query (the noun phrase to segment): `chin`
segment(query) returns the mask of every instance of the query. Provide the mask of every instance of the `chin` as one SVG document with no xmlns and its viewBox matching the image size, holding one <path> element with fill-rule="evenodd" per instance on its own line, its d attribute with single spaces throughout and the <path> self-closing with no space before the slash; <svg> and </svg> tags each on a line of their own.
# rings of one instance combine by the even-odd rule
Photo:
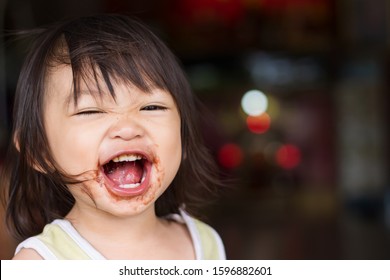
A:
<svg viewBox="0 0 390 280">
<path fill-rule="evenodd" d="M 138 188 L 139 192 L 132 192 L 131 196 L 126 190 L 125 195 L 120 191 L 118 192 L 112 185 L 110 181 L 103 180 L 97 183 L 90 184 L 88 188 L 93 199 L 94 207 L 108 214 L 118 217 L 126 217 L 138 215 L 146 211 L 154 210 L 154 204 L 157 199 L 163 192 L 166 188 L 163 187 L 160 179 L 153 180 L 156 183 L 150 183 L 152 179 L 150 175 L 149 178 L 145 179 L 143 183 L 148 183 L 148 185 L 142 185 Z M 91 196 L 87 198 L 91 201 Z"/>
</svg>

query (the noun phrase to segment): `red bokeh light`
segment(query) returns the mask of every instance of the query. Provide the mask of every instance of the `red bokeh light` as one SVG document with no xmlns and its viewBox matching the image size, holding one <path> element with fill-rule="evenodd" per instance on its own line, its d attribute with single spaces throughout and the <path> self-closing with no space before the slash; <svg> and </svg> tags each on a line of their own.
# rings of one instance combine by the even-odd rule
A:
<svg viewBox="0 0 390 280">
<path fill-rule="evenodd" d="M 299 165 L 301 161 L 301 153 L 299 148 L 294 145 L 288 144 L 282 146 L 277 150 L 276 155 L 276 160 L 278 164 L 278 165 L 285 169 L 292 169 Z"/>
<path fill-rule="evenodd" d="M 219 149 L 218 155 L 218 159 L 221 166 L 228 169 L 233 169 L 237 167 L 242 163 L 243 157 L 243 153 L 241 148 L 237 145 L 232 143 L 228 143 L 223 146 Z"/>
<path fill-rule="evenodd" d="M 197 23 L 204 21 L 214 21 L 222 23 L 226 25 L 233 25 L 241 20 L 244 16 L 244 12 L 245 12 L 243 4 L 241 0 L 223 0 L 225 1 L 217 0 L 176 0 L 176 12 L 184 22 Z"/>
<path fill-rule="evenodd" d="M 249 130 L 253 133 L 257 134 L 261 134 L 267 132 L 269 129 L 271 124 L 271 120 L 270 116 L 266 113 L 264 113 L 258 116 L 248 116 L 246 120 L 247 125 Z"/>
</svg>

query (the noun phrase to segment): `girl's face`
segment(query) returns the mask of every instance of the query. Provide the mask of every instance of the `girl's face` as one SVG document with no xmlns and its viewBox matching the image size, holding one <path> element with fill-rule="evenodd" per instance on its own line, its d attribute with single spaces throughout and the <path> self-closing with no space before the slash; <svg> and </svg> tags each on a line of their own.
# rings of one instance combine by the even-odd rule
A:
<svg viewBox="0 0 390 280">
<path fill-rule="evenodd" d="M 57 66 L 47 75 L 44 110 L 45 128 L 53 157 L 60 168 L 68 174 L 86 182 L 81 185 L 70 185 L 69 188 L 76 200 L 75 209 L 98 211 L 117 216 L 129 216 L 140 213 L 149 208 L 171 183 L 178 170 L 182 156 L 179 112 L 172 97 L 168 92 L 158 89 L 146 93 L 137 88 L 120 83 L 113 83 L 116 96 L 114 101 L 104 83 L 100 80 L 100 90 L 104 93 L 99 95 L 95 80 L 80 85 L 80 92 L 77 104 L 73 102 L 72 71 L 69 66 Z"/>
</svg>

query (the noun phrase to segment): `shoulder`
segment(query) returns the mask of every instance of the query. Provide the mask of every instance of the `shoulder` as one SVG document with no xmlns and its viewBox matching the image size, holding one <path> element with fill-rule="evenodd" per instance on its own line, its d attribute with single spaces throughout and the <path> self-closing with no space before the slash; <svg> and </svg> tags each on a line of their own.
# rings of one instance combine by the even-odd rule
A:
<svg viewBox="0 0 390 280">
<path fill-rule="evenodd" d="M 37 255 L 40 257 L 38 259 L 59 259 L 60 255 L 56 253 L 61 250 L 65 247 L 69 247 L 69 241 L 70 239 L 66 231 L 63 230 L 58 224 L 63 220 L 56 220 L 51 223 L 46 225 L 41 233 L 37 235 L 28 238 L 19 244 L 16 249 L 14 259 L 36 259 L 33 255 Z"/>
<path fill-rule="evenodd" d="M 23 259 L 28 260 L 28 259 L 32 260 L 37 259 L 53 259 L 48 254 L 50 250 L 45 241 L 45 239 L 51 240 L 46 236 L 50 237 L 50 224 L 46 225 L 42 233 L 28 238 L 23 241 L 16 246 L 15 254 L 13 259 L 18 259 L 22 260 Z M 47 233 L 49 230 L 49 235 Z"/>
<path fill-rule="evenodd" d="M 189 230 L 194 243 L 195 249 L 197 252 L 197 259 L 224 259 L 226 258 L 224 246 L 221 238 L 215 229 L 209 225 L 199 220 L 188 215 L 185 211 L 181 211 L 181 215 Z"/>
<path fill-rule="evenodd" d="M 43 260 L 43 258 L 33 249 L 27 248 L 23 248 L 11 259 L 14 260 Z"/>
</svg>

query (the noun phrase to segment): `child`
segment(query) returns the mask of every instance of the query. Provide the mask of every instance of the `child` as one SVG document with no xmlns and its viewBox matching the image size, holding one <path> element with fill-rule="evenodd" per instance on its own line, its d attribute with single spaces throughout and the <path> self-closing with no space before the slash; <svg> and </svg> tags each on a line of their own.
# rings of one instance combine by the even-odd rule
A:
<svg viewBox="0 0 390 280">
<path fill-rule="evenodd" d="M 172 53 L 153 33 L 140 23 L 125 16 L 115 15 L 101 15 L 80 18 L 59 23 L 38 33 L 20 74 L 15 102 L 13 140 L 8 159 L 8 171 L 3 174 L 7 197 L 7 223 L 16 237 L 25 240 L 17 247 L 14 259 L 225 259 L 225 254 L 221 239 L 212 228 L 189 215 L 203 201 L 209 199 L 213 186 L 218 185 L 215 166 L 201 143 L 196 125 L 196 102 L 183 72 Z"/>
</svg>

